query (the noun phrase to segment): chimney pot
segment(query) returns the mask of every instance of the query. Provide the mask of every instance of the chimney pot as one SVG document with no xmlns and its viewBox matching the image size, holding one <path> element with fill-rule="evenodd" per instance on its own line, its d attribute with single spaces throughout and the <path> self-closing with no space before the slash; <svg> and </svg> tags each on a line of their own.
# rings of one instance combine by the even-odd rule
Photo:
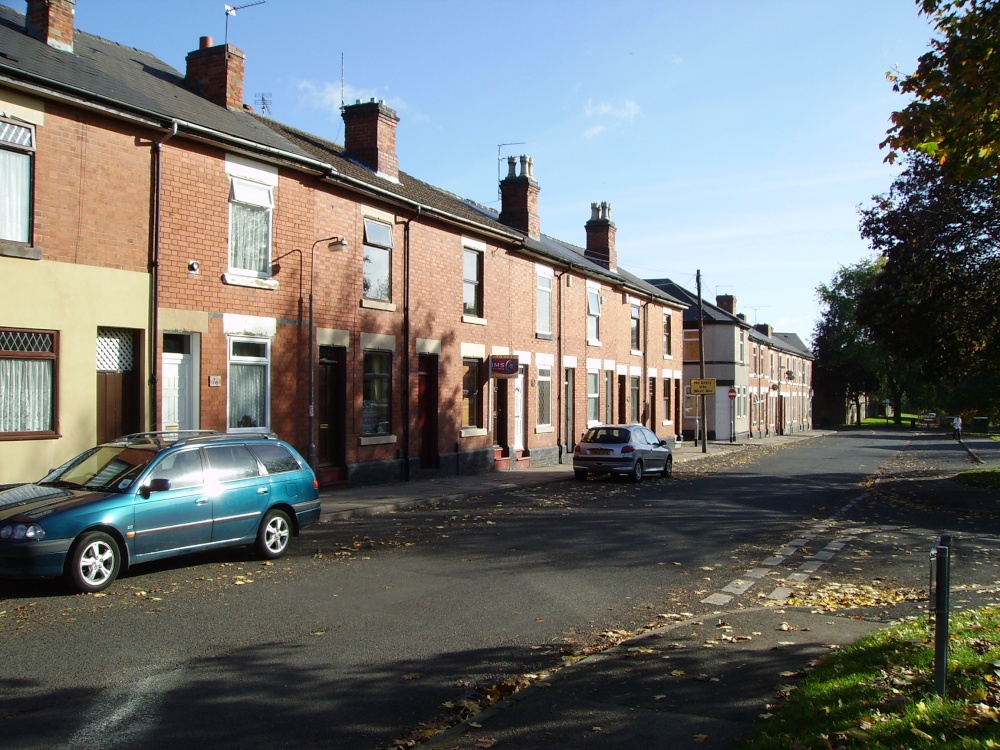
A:
<svg viewBox="0 0 1000 750">
<path fill-rule="evenodd" d="M 25 30 L 28 35 L 56 49 L 69 52 L 74 51 L 74 32 L 75 0 L 27 0 L 27 11 L 25 15 Z"/>
<path fill-rule="evenodd" d="M 213 38 L 210 36 L 202 36 L 199 40 L 199 49 L 207 49 L 213 46 Z"/>
<path fill-rule="evenodd" d="M 509 174 L 500 184 L 501 198 L 501 209 L 499 221 L 508 226 L 523 232 L 533 239 L 540 238 L 540 218 L 538 212 L 538 196 L 540 189 L 533 175 L 533 159 L 523 154 L 517 159 L 513 156 L 508 157 Z M 520 174 L 515 174 L 515 164 L 520 161 Z"/>
<path fill-rule="evenodd" d="M 348 157 L 357 161 L 377 173 L 394 180 L 398 179 L 399 173 L 396 149 L 396 135 L 399 119 L 394 110 L 372 97 L 368 102 L 357 101 L 355 105 L 344 107 L 342 115 L 345 123 L 345 149 Z"/>
</svg>

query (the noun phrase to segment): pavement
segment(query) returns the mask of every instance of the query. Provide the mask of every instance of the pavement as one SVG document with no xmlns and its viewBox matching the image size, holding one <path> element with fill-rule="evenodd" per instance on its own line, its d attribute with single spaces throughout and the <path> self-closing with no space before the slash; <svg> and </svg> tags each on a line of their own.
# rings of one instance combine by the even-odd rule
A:
<svg viewBox="0 0 1000 750">
<path fill-rule="evenodd" d="M 668 750 L 731 748 L 760 722 L 772 703 L 780 703 L 782 688 L 809 669 L 808 664 L 886 625 L 882 622 L 815 612 L 811 608 L 780 606 L 714 610 L 698 616 L 682 613 L 674 621 L 538 679 L 526 688 L 427 741 L 422 747 L 453 750 L 500 747 L 524 750 L 595 748 L 663 748 Z M 443 501 L 572 479 L 572 467 L 561 465 L 322 492 L 323 520 L 387 512 L 422 503 Z M 674 451 L 675 466 L 735 451 L 821 438 L 831 432 L 817 430 L 732 443 L 709 442 L 706 448 L 687 442 Z M 1000 468 L 1000 444 L 982 436 L 967 435 L 961 443 L 974 463 Z"/>
</svg>

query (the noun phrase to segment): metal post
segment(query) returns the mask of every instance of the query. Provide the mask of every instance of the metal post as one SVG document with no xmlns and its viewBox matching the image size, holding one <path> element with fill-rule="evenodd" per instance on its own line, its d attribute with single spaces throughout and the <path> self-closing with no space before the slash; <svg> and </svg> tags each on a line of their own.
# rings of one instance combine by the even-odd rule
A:
<svg viewBox="0 0 1000 750">
<path fill-rule="evenodd" d="M 951 539 L 950 535 L 942 535 L 931 553 L 934 564 L 934 587 L 933 596 L 935 620 L 935 638 L 934 683 L 935 691 L 943 698 L 946 694 L 946 683 L 949 636 L 950 588 L 950 555 Z"/>
</svg>

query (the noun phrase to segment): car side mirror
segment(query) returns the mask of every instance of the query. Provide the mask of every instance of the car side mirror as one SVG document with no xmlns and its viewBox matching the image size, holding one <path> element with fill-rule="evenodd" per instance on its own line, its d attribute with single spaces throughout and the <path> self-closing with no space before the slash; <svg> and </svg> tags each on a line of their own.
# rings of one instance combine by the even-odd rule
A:
<svg viewBox="0 0 1000 750">
<path fill-rule="evenodd" d="M 154 478 L 147 484 L 142 485 L 140 489 L 140 493 L 143 498 L 147 498 L 154 492 L 160 492 L 169 490 L 171 487 L 169 478 Z"/>
</svg>

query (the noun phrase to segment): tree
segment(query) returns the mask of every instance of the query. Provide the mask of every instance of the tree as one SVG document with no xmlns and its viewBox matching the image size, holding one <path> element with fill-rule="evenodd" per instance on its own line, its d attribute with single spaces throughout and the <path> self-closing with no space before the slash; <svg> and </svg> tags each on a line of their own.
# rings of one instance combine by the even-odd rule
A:
<svg viewBox="0 0 1000 750">
<path fill-rule="evenodd" d="M 920 152 L 937 160 L 949 178 L 966 179 L 997 175 L 1000 170 L 1000 9 L 995 0 L 916 0 L 921 13 L 931 18 L 940 38 L 931 39 L 929 52 L 920 57 L 916 71 L 908 76 L 890 72 L 895 91 L 915 97 L 913 102 L 891 116 L 893 124 L 881 146 L 891 148 L 886 158 L 892 164 L 899 156 L 899 152 Z"/>
<path fill-rule="evenodd" d="M 881 393 L 887 362 L 885 352 L 872 338 L 870 329 L 858 320 L 857 308 L 862 292 L 872 288 L 884 262 L 881 258 L 861 262 L 849 267 L 841 267 L 829 285 L 820 285 L 816 291 L 824 311 L 814 333 L 813 347 L 815 355 L 814 382 L 817 391 L 829 398 L 852 401 L 855 405 L 859 423 L 862 418 L 862 398 L 869 394 Z"/>
<path fill-rule="evenodd" d="M 874 206 L 861 211 L 860 234 L 869 241 L 871 248 L 886 258 L 874 286 L 863 293 L 858 310 L 860 321 L 871 328 L 875 338 L 897 359 L 921 363 L 925 377 L 930 380 L 960 377 L 996 368 L 996 358 L 1000 351 L 1000 222 L 996 177 L 957 182 L 946 179 L 938 161 L 915 153 L 908 157 L 907 167 L 894 182 L 888 194 L 874 197 Z"/>
</svg>

